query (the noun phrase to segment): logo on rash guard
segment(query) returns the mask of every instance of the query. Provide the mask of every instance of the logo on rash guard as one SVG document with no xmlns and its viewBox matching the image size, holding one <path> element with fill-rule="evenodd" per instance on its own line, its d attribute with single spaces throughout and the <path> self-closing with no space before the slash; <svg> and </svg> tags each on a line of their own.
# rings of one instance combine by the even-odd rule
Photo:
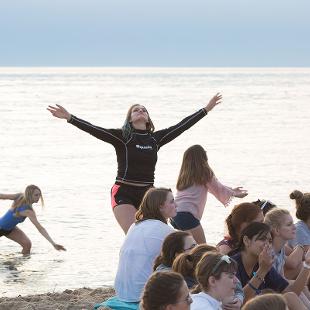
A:
<svg viewBox="0 0 310 310">
<path fill-rule="evenodd" d="M 149 146 L 145 146 L 139 145 L 137 143 L 136 148 L 138 148 L 144 150 L 149 149 L 153 149 L 152 146 L 148 145 Z"/>
</svg>

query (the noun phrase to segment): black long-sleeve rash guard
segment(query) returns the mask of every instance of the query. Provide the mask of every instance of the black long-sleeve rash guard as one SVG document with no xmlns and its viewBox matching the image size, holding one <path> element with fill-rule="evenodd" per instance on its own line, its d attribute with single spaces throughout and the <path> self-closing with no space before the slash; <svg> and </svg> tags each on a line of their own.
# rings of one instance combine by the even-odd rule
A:
<svg viewBox="0 0 310 310">
<path fill-rule="evenodd" d="M 202 109 L 187 117 L 177 124 L 168 128 L 153 132 L 153 133 L 146 130 L 133 130 L 131 137 L 126 141 L 122 135 L 122 129 L 107 129 L 96 126 L 73 115 L 68 122 L 82 130 L 92 135 L 97 138 L 113 145 L 115 149 L 118 163 L 118 168 L 116 180 L 119 181 L 125 181 L 135 183 L 154 184 L 154 173 L 157 160 L 157 153 L 160 147 L 168 143 L 177 137 L 186 130 L 190 128 L 207 114 L 206 109 Z"/>
</svg>

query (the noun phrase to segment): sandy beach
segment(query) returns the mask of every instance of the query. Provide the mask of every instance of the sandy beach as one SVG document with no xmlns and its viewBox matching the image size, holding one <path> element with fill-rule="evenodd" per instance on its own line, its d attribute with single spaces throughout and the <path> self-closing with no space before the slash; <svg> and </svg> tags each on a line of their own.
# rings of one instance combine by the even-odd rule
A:
<svg viewBox="0 0 310 310">
<path fill-rule="evenodd" d="M 79 288 L 81 289 L 71 290 L 68 289 L 61 293 L 50 293 L 15 297 L 13 298 L 9 298 L 5 297 L 0 299 L 0 310 L 70 310 L 92 310 L 94 305 L 101 302 L 105 300 L 114 294 L 113 288 L 98 288 L 94 289 L 86 288 Z M 99 308 L 104 310 L 104 307 Z"/>
</svg>

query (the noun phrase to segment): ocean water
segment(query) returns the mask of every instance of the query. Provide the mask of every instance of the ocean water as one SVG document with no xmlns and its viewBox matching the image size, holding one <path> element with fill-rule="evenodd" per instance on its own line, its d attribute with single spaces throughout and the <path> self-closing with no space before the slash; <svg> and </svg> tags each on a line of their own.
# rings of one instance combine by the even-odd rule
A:
<svg viewBox="0 0 310 310">
<path fill-rule="evenodd" d="M 136 103 L 146 105 L 157 129 L 168 127 L 207 104 L 208 100 L 217 92 L 223 93 L 223 102 L 192 128 L 160 150 L 156 173 L 155 185 L 174 188 L 183 153 L 191 144 L 201 144 L 206 148 L 211 166 L 222 183 L 231 186 L 242 186 L 249 190 L 249 196 L 242 201 L 251 201 L 259 198 L 268 199 L 294 213 L 294 205 L 287 195 L 294 189 L 309 191 L 310 151 L 309 134 L 310 68 L 0 68 L 0 154 L 1 158 L 0 193 L 14 193 L 23 190 L 27 184 L 37 184 L 42 190 L 46 206 L 34 205 L 38 218 L 54 240 L 67 248 L 67 252 L 56 252 L 28 220 L 18 226 L 31 238 L 33 246 L 31 257 L 21 257 L 19 245 L 3 237 L 0 238 L 0 296 L 11 296 L 58 291 L 85 286 L 94 288 L 112 284 L 117 266 L 119 249 L 124 236 L 112 214 L 109 192 L 116 174 L 116 159 L 113 147 L 81 131 L 64 121 L 52 117 L 46 109 L 48 105 L 61 104 L 74 114 L 97 125 L 108 128 L 121 127 L 129 105 Z M 221 239 L 225 230 L 224 221 L 232 206 L 242 200 L 236 200 L 226 209 L 210 195 L 202 222 L 209 243 L 215 243 Z M 10 201 L 0 200 L 1 215 L 10 205 Z"/>
</svg>

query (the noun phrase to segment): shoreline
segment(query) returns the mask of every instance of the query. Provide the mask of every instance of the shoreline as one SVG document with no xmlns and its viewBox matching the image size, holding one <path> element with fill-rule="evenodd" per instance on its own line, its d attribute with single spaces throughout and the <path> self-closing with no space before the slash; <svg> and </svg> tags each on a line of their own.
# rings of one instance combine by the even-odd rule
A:
<svg viewBox="0 0 310 310">
<path fill-rule="evenodd" d="M 84 287 L 72 290 L 68 289 L 62 292 L 38 294 L 22 296 L 20 295 L 16 297 L 4 297 L 0 298 L 0 310 L 6 310 L 18 309 L 21 310 L 63 310 L 92 310 L 95 304 L 102 302 L 115 294 L 113 287 L 96 288 L 94 289 Z"/>
</svg>

